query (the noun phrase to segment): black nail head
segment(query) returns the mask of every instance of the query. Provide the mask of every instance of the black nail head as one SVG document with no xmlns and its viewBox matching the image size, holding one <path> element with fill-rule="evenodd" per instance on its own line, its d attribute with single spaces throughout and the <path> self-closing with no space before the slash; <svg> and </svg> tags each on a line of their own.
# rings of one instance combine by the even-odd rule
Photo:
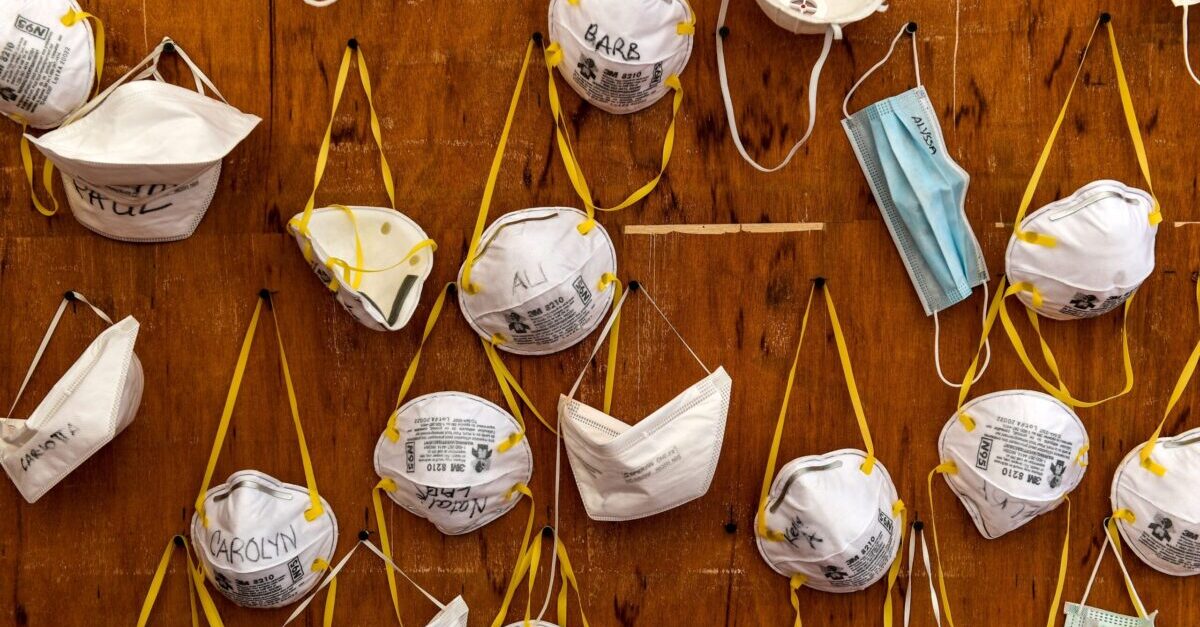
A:
<svg viewBox="0 0 1200 627">
<path fill-rule="evenodd" d="M 906 27 L 906 32 L 910 34 L 915 34 L 918 29 L 918 24 L 914 21 L 910 21 Z"/>
<path fill-rule="evenodd" d="M 723 26 L 719 28 L 718 33 L 722 39 L 727 38 L 730 32 L 729 28 L 727 26 Z"/>
<path fill-rule="evenodd" d="M 174 545 L 177 547 L 184 547 L 184 540 L 182 536 L 177 535 L 173 539 Z"/>
<path fill-rule="evenodd" d="M 351 49 L 357 50 L 358 46 L 358 40 L 355 38 L 350 38 L 347 43 L 347 46 Z"/>
<path fill-rule="evenodd" d="M 536 44 L 541 44 L 543 40 L 543 36 L 541 32 L 534 32 L 532 35 L 532 39 Z"/>
<path fill-rule="evenodd" d="M 636 280 L 631 280 L 628 284 L 628 290 L 632 292 L 637 292 L 640 288 L 640 282 Z"/>
<path fill-rule="evenodd" d="M 168 41 L 164 44 L 163 49 L 163 53 L 174 53 L 176 49 L 173 42 Z"/>
<path fill-rule="evenodd" d="M 71 302 L 75 302 L 77 299 L 76 293 L 72 290 L 69 290 L 64 293 L 64 299 Z"/>
<path fill-rule="evenodd" d="M 448 295 L 453 296 L 457 296 L 458 287 L 456 283 L 450 283 L 447 287 L 447 291 Z"/>
<path fill-rule="evenodd" d="M 826 282 L 826 277 L 819 276 L 812 279 L 816 287 L 824 287 Z"/>
<path fill-rule="evenodd" d="M 542 529 L 542 535 L 544 539 L 549 539 L 553 537 L 554 532 L 552 527 L 547 526 Z"/>
<path fill-rule="evenodd" d="M 922 531 L 924 527 L 924 523 L 917 519 L 912 526 L 914 531 Z"/>
<path fill-rule="evenodd" d="M 358 534 L 358 539 L 361 541 L 367 541 L 370 535 L 369 531 L 365 530 L 361 530 Z"/>
<path fill-rule="evenodd" d="M 264 288 L 259 291 L 259 297 L 265 300 L 270 300 L 271 294 L 269 289 Z"/>
<path fill-rule="evenodd" d="M 1111 14 L 1107 12 L 1103 12 L 1100 16 L 1100 24 L 1108 24 L 1111 20 Z"/>
<path fill-rule="evenodd" d="M 738 528 L 737 524 L 733 522 L 729 522 L 724 525 L 725 532 L 729 534 L 733 534 L 737 532 Z"/>
</svg>

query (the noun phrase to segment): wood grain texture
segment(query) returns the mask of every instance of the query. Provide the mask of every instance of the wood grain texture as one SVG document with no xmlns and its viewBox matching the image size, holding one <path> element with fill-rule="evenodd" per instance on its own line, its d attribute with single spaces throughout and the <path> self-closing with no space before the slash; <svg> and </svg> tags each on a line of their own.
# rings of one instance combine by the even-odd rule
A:
<svg viewBox="0 0 1200 627">
<path fill-rule="evenodd" d="M 372 455 L 437 286 L 454 278 L 464 253 L 526 39 L 545 27 L 545 2 L 345 0 L 325 10 L 294 0 L 90 0 L 85 8 L 105 18 L 110 40 L 107 77 L 118 76 L 168 33 L 181 44 L 235 105 L 265 121 L 228 159 L 213 206 L 195 236 L 181 243 L 142 246 L 116 243 L 88 233 L 66 213 L 48 221 L 30 210 L 16 152 L 17 128 L 5 124 L 0 179 L 0 384 L 5 401 L 17 388 L 62 290 L 76 288 L 114 316 L 134 315 L 143 323 L 138 348 L 148 384 L 137 420 L 125 433 L 34 506 L 0 485 L 0 623 L 34 627 L 131 624 L 169 536 L 185 530 L 245 326 L 261 286 L 274 289 L 320 487 L 340 519 L 342 551 L 369 522 Z M 568 472 L 561 487 L 563 524 L 592 625 L 792 625 L 786 583 L 758 557 L 751 530 L 765 459 L 811 277 L 826 276 L 839 304 L 877 449 L 912 511 L 927 517 L 924 475 L 937 462 L 936 435 L 954 409 L 956 393 L 936 381 L 931 332 L 839 123 L 841 99 L 855 79 L 881 56 L 901 23 L 918 19 L 921 68 L 953 155 L 972 176 L 967 208 L 994 273 L 1000 273 L 1011 219 L 1098 10 L 1111 7 L 1166 219 L 1188 223 L 1158 232 L 1158 267 L 1139 295 L 1130 323 L 1138 381 L 1133 394 L 1081 414 L 1093 440 L 1090 470 L 1075 494 L 1067 600 L 1079 597 L 1098 549 L 1112 471 L 1126 452 L 1149 436 L 1197 333 L 1192 291 L 1200 253 L 1195 120 L 1200 113 L 1200 89 L 1187 80 L 1180 49 L 1179 12 L 1165 0 L 1124 3 L 962 0 L 957 60 L 953 0 L 895 0 L 890 10 L 853 26 L 833 50 L 821 85 L 820 116 L 814 138 L 781 174 L 761 175 L 742 162 L 729 139 L 718 86 L 713 38 L 718 0 L 696 0 L 698 23 L 673 162 L 659 189 L 637 207 L 602 218 L 617 241 L 621 276 L 641 279 L 706 363 L 725 365 L 735 384 L 721 464 L 706 498 L 646 520 L 615 524 L 589 521 Z M 282 225 L 304 205 L 343 45 L 352 35 L 361 41 L 371 69 L 400 208 L 421 223 L 441 248 L 413 325 L 392 335 L 366 331 L 345 314 L 308 269 Z M 1051 599 L 1066 512 L 1054 512 L 999 540 L 984 541 L 944 485 L 935 484 L 946 576 L 958 624 L 1042 625 Z M 734 0 L 726 49 L 744 139 L 755 156 L 777 161 L 805 127 L 804 90 L 821 38 L 793 36 L 774 26 L 751 0 Z M 527 504 L 474 534 L 449 537 L 389 505 L 399 564 L 438 597 L 466 596 L 474 625 L 490 624 L 513 564 Z M 1106 49 L 1097 46 L 1034 205 L 1044 204 L 1097 177 L 1141 185 Z M 669 104 L 619 118 L 584 104 L 560 83 L 570 128 L 599 202 L 612 203 L 655 173 Z M 297 483 L 303 478 L 273 346 L 258 342 L 217 477 L 250 466 Z M 555 150 L 543 69 L 535 65 L 520 103 L 492 214 L 533 206 L 578 204 Z M 825 315 L 817 313 L 800 367 L 782 459 L 859 444 Z M 614 414 L 634 421 L 696 380 L 702 373 L 646 303 L 634 300 L 624 324 Z M 334 146 L 319 202 L 385 203 L 361 90 L 352 85 L 334 124 Z M 1091 398 L 1119 387 L 1118 317 L 1045 325 L 1074 391 Z M 500 399 L 471 329 L 449 308 L 431 341 L 412 393 L 457 389 Z M 378 562 L 359 556 L 343 577 L 337 625 L 391 625 L 385 578 Z M 590 341 L 555 356 L 507 360 L 540 407 L 550 413 L 591 350 Z M 1159 575 L 1127 554 L 1142 597 L 1168 627 L 1200 624 L 1195 582 Z M 806 625 L 881 625 L 882 585 L 854 595 L 800 591 Z M 68 315 L 16 415 L 25 416 L 101 327 L 93 316 Z M 961 373 L 978 334 L 980 297 L 942 315 L 946 370 Z M 824 228 L 791 232 L 629 234 L 633 225 L 820 223 Z M 554 450 L 553 434 L 531 424 L 539 525 L 551 518 Z M 993 363 L 976 392 L 1034 385 L 998 331 Z M 856 94 L 855 108 L 912 86 L 907 49 Z M 152 625 L 186 625 L 186 584 L 176 561 Z M 1108 562 L 1091 597 L 1096 604 L 1128 611 L 1115 564 Z M 243 610 L 217 599 L 230 627 L 280 624 L 287 613 Z M 405 619 L 421 625 L 433 606 L 404 586 Z M 914 625 L 934 624 L 918 573 Z M 604 368 L 593 365 L 581 396 L 599 402 Z M 1191 390 L 1167 431 L 1194 426 Z M 301 624 L 320 624 L 315 608 Z"/>
</svg>

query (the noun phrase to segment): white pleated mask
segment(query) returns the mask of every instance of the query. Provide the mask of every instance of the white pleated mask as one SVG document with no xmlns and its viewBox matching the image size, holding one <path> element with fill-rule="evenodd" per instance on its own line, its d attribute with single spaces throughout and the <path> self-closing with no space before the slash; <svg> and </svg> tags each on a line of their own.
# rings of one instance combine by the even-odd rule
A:
<svg viewBox="0 0 1200 627">
<path fill-rule="evenodd" d="M 853 373 L 849 352 L 834 303 L 824 279 L 817 279 L 809 295 L 768 458 L 755 521 L 755 539 L 760 555 L 775 572 L 789 578 L 793 603 L 797 612 L 797 622 L 801 619 L 797 591 L 802 585 L 825 592 L 846 593 L 864 590 L 887 576 L 888 589 L 884 615 L 891 616 L 891 592 L 898 575 L 900 564 L 899 554 L 906 535 L 905 507 L 886 468 L 875 457 L 873 443 Z M 824 300 L 835 339 L 844 380 L 866 450 L 846 449 L 796 458 L 775 472 L 795 377 L 813 303 L 818 291 Z"/>
<path fill-rule="evenodd" d="M 52 388 L 28 419 L 0 418 L 0 463 L 27 502 L 34 503 L 133 422 L 140 405 L 144 384 L 143 369 L 133 349 L 141 326 L 131 315 L 115 324 L 106 314 L 75 292 L 68 292 L 48 328 L 9 411 L 12 415 L 68 304 L 80 301 L 111 326 L 99 335 Z"/>
<path fill-rule="evenodd" d="M 431 521 L 444 535 L 459 535 L 475 531 L 511 510 L 524 496 L 532 496 L 528 486 L 533 470 L 532 452 L 526 437 L 520 401 L 527 398 L 501 360 L 493 344 L 480 340 L 509 411 L 479 396 L 457 391 L 436 392 L 405 401 L 418 371 L 423 350 L 455 285 L 450 283 L 441 291 L 428 316 L 420 345 L 406 371 L 397 402 L 397 409 L 392 412 L 374 450 L 374 467 L 380 479 L 373 494 L 378 502 L 380 491 L 411 513 Z"/>
<path fill-rule="evenodd" d="M 722 0 L 717 20 L 716 40 L 718 76 L 728 124 L 735 147 L 746 162 L 761 172 L 768 173 L 778 171 L 787 165 L 811 136 L 816 123 L 818 89 L 821 73 L 831 51 L 833 41 L 842 39 L 845 26 L 887 9 L 886 0 L 757 0 L 759 6 L 770 19 L 783 28 L 798 34 L 824 34 L 822 50 L 811 70 L 807 87 L 808 109 L 807 127 L 801 138 L 794 143 L 781 162 L 773 166 L 764 166 L 754 159 L 745 148 L 738 130 L 735 108 L 731 95 L 725 57 L 725 39 L 732 33 L 725 23 L 730 0 Z M 753 40 L 747 35 L 746 41 Z"/>
<path fill-rule="evenodd" d="M 265 290 L 261 293 L 243 342 L 191 521 L 191 537 L 205 575 L 214 588 L 234 603 L 248 608 L 278 608 L 296 602 L 321 581 L 337 546 L 338 524 L 330 505 L 319 494 L 299 415 L 297 403 L 280 331 L 270 295 Z M 301 486 L 283 482 L 257 470 L 244 470 L 232 473 L 225 482 L 209 489 L 231 420 L 265 300 L 271 310 L 279 352 L 280 367 L 287 393 L 307 486 Z"/>
<path fill-rule="evenodd" d="M 669 321 L 647 293 L 634 282 L 615 307 L 588 361 L 567 395 L 560 395 L 558 405 L 559 425 L 575 479 L 587 513 L 594 520 L 619 521 L 647 517 L 679 506 L 703 496 L 708 491 L 720 456 L 728 415 L 732 381 L 723 368 L 709 370 L 675 330 L 677 336 L 708 375 L 638 422 L 632 425 L 575 399 L 576 394 L 590 363 L 609 334 L 630 292 L 640 291 L 669 325 Z"/>
<path fill-rule="evenodd" d="M 295 239 L 305 260 L 320 280 L 334 295 L 338 303 L 361 324 L 376 331 L 396 331 L 406 326 L 418 305 L 424 284 L 432 271 L 436 244 L 414 220 L 397 210 L 392 172 L 383 151 L 379 120 L 373 102 L 371 83 L 363 53 L 356 40 L 351 39 L 346 47 L 335 84 L 331 117 L 318 153 L 314 186 L 303 211 L 289 220 L 288 231 Z M 360 80 L 367 97 L 374 139 L 379 152 L 382 177 L 391 208 L 338 204 L 316 208 L 316 195 L 325 171 L 332 141 L 333 119 L 337 114 L 354 55 L 357 59 Z"/>
<path fill-rule="evenodd" d="M 1010 390 L 980 396 L 965 404 L 944 426 L 939 441 L 939 452 L 943 466 L 951 464 L 954 468 L 943 473 L 947 484 L 958 497 L 984 538 L 994 539 L 1020 527 L 1037 516 L 1056 509 L 1083 478 L 1087 464 L 1088 436 L 1082 422 L 1068 406 L 1046 394 L 1025 390 Z"/>
<path fill-rule="evenodd" d="M 578 228 L 588 220 L 583 211 L 561 207 L 547 207 L 511 212 L 500 217 L 483 232 L 478 245 L 459 271 L 459 306 L 477 333 L 486 340 L 495 340 L 499 349 L 518 354 L 540 355 L 558 352 L 582 341 L 602 322 L 613 301 L 612 282 L 617 270 L 616 251 L 606 230 L 598 223 L 585 234 Z"/>
<path fill-rule="evenodd" d="M 681 75 L 691 55 L 694 30 L 693 14 L 687 0 L 551 0 L 549 7 L 549 33 L 552 44 L 562 50 L 562 61 L 556 65 L 559 73 L 581 97 L 604 111 L 615 114 L 632 113 L 652 105 L 669 92 L 666 78 Z"/>
<path fill-rule="evenodd" d="M 229 105 L 208 78 L 173 41 L 166 37 L 145 59 L 67 119 L 61 127 L 37 138 L 26 136 L 60 171 L 71 210 L 83 226 L 112 239 L 136 242 L 176 241 L 191 236 L 203 218 L 215 193 L 223 159 L 262 121 Z M 175 51 L 190 70 L 196 83 L 195 91 L 163 82 L 157 64 L 166 49 Z M 219 99 L 208 97 L 206 87 Z"/>
<path fill-rule="evenodd" d="M 99 77 L 103 61 L 103 29 L 97 20 L 96 38 L 88 18 L 94 17 L 83 11 L 75 0 L 9 0 L 0 7 L 0 49 L 5 53 L 0 65 L 0 113 L 32 128 L 53 128 L 85 103 Z"/>
</svg>

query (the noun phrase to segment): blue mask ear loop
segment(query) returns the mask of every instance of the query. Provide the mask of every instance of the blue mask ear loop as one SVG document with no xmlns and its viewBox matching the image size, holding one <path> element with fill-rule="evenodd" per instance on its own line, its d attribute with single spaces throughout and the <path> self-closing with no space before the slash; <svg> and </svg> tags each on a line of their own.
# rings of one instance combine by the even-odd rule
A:
<svg viewBox="0 0 1200 627">
<path fill-rule="evenodd" d="M 907 22 L 900 30 L 894 38 L 885 56 L 862 75 L 849 91 L 843 101 L 843 113 L 846 118 L 851 117 L 848 107 L 849 102 L 854 93 L 863 83 L 866 79 L 890 60 L 900 39 L 906 34 L 910 35 L 912 44 L 914 65 L 917 87 L 922 85 L 919 66 L 919 58 L 915 34 L 917 30 L 917 22 Z"/>
</svg>

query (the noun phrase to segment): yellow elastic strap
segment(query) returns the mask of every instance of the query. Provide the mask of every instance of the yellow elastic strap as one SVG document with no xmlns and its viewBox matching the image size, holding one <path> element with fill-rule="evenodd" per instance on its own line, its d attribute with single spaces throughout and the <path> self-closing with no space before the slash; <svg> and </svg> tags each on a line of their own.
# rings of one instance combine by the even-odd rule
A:
<svg viewBox="0 0 1200 627">
<path fill-rule="evenodd" d="M 896 555 L 889 569 L 887 581 L 887 589 L 883 611 L 884 615 L 883 627 L 893 627 L 893 612 L 892 593 L 900 571 L 904 545 L 907 538 L 908 527 L 907 522 L 907 509 L 902 500 L 897 500 L 893 506 L 893 516 L 900 517 L 901 534 L 900 545 Z"/>
<path fill-rule="evenodd" d="M 381 492 L 391 492 L 397 490 L 397 485 L 393 480 L 385 478 L 380 481 L 372 490 L 373 507 L 376 519 L 376 525 L 380 535 L 381 551 L 390 559 L 392 555 L 387 523 L 382 505 Z M 399 624 L 403 625 L 400 612 L 398 591 L 395 572 L 392 563 L 388 563 L 385 570 L 388 581 L 391 598 L 396 618 Z"/>
<path fill-rule="evenodd" d="M 976 352 L 959 388 L 959 394 L 957 402 L 957 413 L 969 432 L 974 429 L 974 421 L 961 411 L 974 383 L 989 336 L 997 318 L 1000 307 L 1004 304 L 1006 279 L 1002 277 L 993 293 L 993 297 L 984 320 Z"/>
<path fill-rule="evenodd" d="M 410 362 L 404 376 L 396 404 L 396 409 L 389 418 L 385 432 L 388 438 L 393 442 L 397 442 L 400 436 L 397 425 L 399 411 L 405 400 L 418 370 L 423 349 L 435 326 L 443 308 L 447 294 L 453 285 L 449 283 L 443 289 L 436 300 L 428 316 L 420 343 Z"/>
<path fill-rule="evenodd" d="M 37 211 L 44 216 L 49 217 L 55 215 L 59 207 L 57 200 L 53 193 L 52 182 L 53 164 L 47 159 L 43 171 L 43 185 L 52 204 L 52 209 L 46 206 L 36 192 L 34 181 L 34 168 L 31 149 L 27 138 L 25 134 L 27 127 L 23 125 L 21 132 L 20 145 L 20 155 L 32 203 Z"/>
<path fill-rule="evenodd" d="M 1135 379 L 1129 347 L 1127 324 L 1134 296 L 1130 296 L 1125 302 L 1123 307 L 1121 337 L 1123 369 L 1125 374 L 1125 384 L 1121 391 L 1100 400 L 1088 401 L 1078 399 L 1070 393 L 1060 374 L 1057 362 L 1049 345 L 1042 334 L 1036 312 L 1027 309 L 1031 325 L 1033 326 L 1039 341 L 1043 356 L 1057 382 L 1053 383 L 1041 373 L 1029 357 L 1019 333 L 1014 325 L 1006 307 L 1000 306 L 999 314 L 1006 333 L 1018 356 L 1028 371 L 1043 388 L 1047 392 L 1062 402 L 1074 408 L 1087 408 L 1094 407 L 1127 394 L 1133 389 Z M 1003 293 L 1007 296 L 1012 296 L 1030 288 L 1026 284 L 1016 283 Z"/>
<path fill-rule="evenodd" d="M 305 233 L 315 206 L 317 190 L 323 177 L 327 165 L 332 136 L 332 128 L 345 88 L 348 76 L 352 53 L 357 53 L 360 80 L 367 98 L 370 113 L 372 133 L 380 153 L 381 173 L 392 208 L 395 209 L 395 192 L 392 173 L 384 153 L 380 126 L 377 113 L 373 103 L 372 90 L 366 65 L 361 48 L 355 41 L 345 49 L 336 81 L 330 116 L 326 131 L 319 150 L 312 191 L 306 203 L 299 225 L 301 231 Z"/>
<path fill-rule="evenodd" d="M 330 580 L 329 589 L 327 593 L 322 622 L 323 627 L 332 627 L 335 610 L 338 583 L 336 575 Z"/>
<path fill-rule="evenodd" d="M 1148 618 L 1148 614 L 1139 600 L 1131 580 L 1124 570 L 1123 575 L 1126 588 L 1131 601 L 1134 606 L 1137 613 L 1140 618 Z M 1111 518 L 1106 523 L 1105 528 L 1106 532 L 1111 539 L 1113 544 L 1113 549 L 1119 558 L 1122 549 L 1122 543 L 1119 531 L 1115 519 Z"/>
<path fill-rule="evenodd" d="M 1090 444 L 1085 443 L 1080 449 L 1073 461 L 1073 462 L 1082 467 L 1086 467 L 1089 463 L 1085 460 L 1090 449 Z"/>
<path fill-rule="evenodd" d="M 509 137 L 518 104 L 523 88 L 533 48 L 532 39 L 527 45 L 516 86 L 513 92 L 500 139 L 492 161 L 474 228 L 462 272 L 461 287 L 467 294 L 477 294 L 480 288 L 471 281 L 472 269 L 477 260 L 482 236 L 493 196 L 505 150 Z"/>
<path fill-rule="evenodd" d="M 176 548 L 182 548 L 186 557 L 188 574 L 189 606 L 192 627 L 199 627 L 199 620 L 196 603 L 198 597 L 209 627 L 223 627 L 223 623 L 213 601 L 204 586 L 204 574 L 195 566 L 187 539 L 181 535 L 173 536 L 167 546 L 158 564 L 149 589 L 145 598 L 138 618 L 137 627 L 145 627 L 150 616 L 165 578 L 171 557 Z"/>
<path fill-rule="evenodd" d="M 615 388 L 615 378 L 617 366 L 617 358 L 621 315 L 619 311 L 610 330 L 606 373 L 603 412 L 607 414 L 611 414 L 612 401 Z M 613 303 L 620 302 L 623 287 L 619 279 L 610 273 L 606 273 L 601 278 L 600 289 L 605 289 L 610 285 L 614 285 Z"/>
<path fill-rule="evenodd" d="M 862 464 L 861 468 L 864 473 L 869 475 L 873 470 L 876 460 L 873 443 L 852 369 L 852 365 L 843 333 L 829 287 L 824 285 L 824 294 L 845 380 L 867 455 L 866 461 Z"/>
<path fill-rule="evenodd" d="M 1161 420 L 1151 437 L 1143 446 L 1139 452 L 1140 462 L 1142 467 L 1159 476 L 1166 475 L 1166 468 L 1154 461 L 1152 455 L 1167 420 L 1191 381 L 1200 358 L 1200 340 L 1194 347 L 1185 365 L 1176 382 Z M 1200 280 L 1196 285 L 1196 297 L 1198 309 L 1200 309 Z"/>
<path fill-rule="evenodd" d="M 258 325 L 264 300 L 270 296 L 259 298 L 244 338 L 224 407 L 201 487 L 195 503 L 196 511 L 204 526 L 208 525 L 204 501 L 212 480 L 233 413 Z M 272 306 L 271 310 L 276 326 L 275 331 L 280 353 L 280 363 L 288 395 L 289 403 L 298 440 L 311 506 L 305 513 L 306 519 L 311 522 L 324 514 L 305 438 L 299 416 L 297 401 L 279 329 L 279 323 Z"/>
<path fill-rule="evenodd" d="M 579 606 L 579 612 L 583 627 L 591 627 L 587 619 L 577 579 L 564 543 L 556 536 L 556 544 L 559 561 L 561 584 L 557 602 L 558 627 L 568 627 L 568 619 L 567 606 L 568 596 L 567 592 L 568 587 L 575 592 L 576 602 Z"/>
<path fill-rule="evenodd" d="M 531 612 L 531 603 L 538 564 L 539 564 L 542 541 L 542 534 L 531 537 L 535 508 L 531 505 L 530 516 L 522 546 L 500 609 L 493 622 L 491 627 L 501 627 L 507 615 L 517 588 L 528 573 L 528 582 L 527 605 L 525 617 L 526 624 L 528 624 Z M 528 495 L 532 498 L 531 494 L 523 484 L 517 485 L 524 488 L 520 493 Z"/>
<path fill-rule="evenodd" d="M 1154 201 L 1153 209 L 1149 217 L 1150 224 L 1156 225 L 1162 222 L 1163 218 L 1160 205 L 1154 190 L 1146 151 L 1140 129 L 1138 120 L 1125 74 L 1119 51 L 1114 29 L 1110 20 L 1106 25 L 1109 37 L 1113 61 L 1117 76 L 1119 91 L 1127 125 L 1136 151 L 1139 167 Z"/>
<path fill-rule="evenodd" d="M 958 470 L 956 465 L 952 460 L 940 464 L 927 474 L 927 491 L 930 510 L 930 528 L 933 536 L 937 568 L 937 575 L 939 591 L 941 598 L 942 609 L 946 616 L 948 627 L 954 627 L 954 623 L 945 583 L 944 574 L 941 557 L 941 551 L 937 532 L 935 506 L 932 491 L 933 479 L 935 474 L 956 474 Z"/>
<path fill-rule="evenodd" d="M 579 226 L 579 231 L 585 234 L 591 230 L 595 223 L 594 215 L 596 210 L 608 212 L 622 210 L 644 199 L 659 183 L 666 171 L 673 149 L 677 116 L 684 97 L 683 88 L 678 75 L 671 74 L 663 83 L 674 91 L 671 119 L 663 143 L 660 170 L 655 176 L 632 193 L 619 204 L 610 208 L 596 207 L 587 182 L 571 144 L 566 128 L 557 89 L 554 68 L 562 61 L 563 55 L 561 48 L 556 42 L 545 48 L 544 56 L 548 75 L 548 98 L 555 123 L 556 136 L 560 155 L 573 187 L 583 202 L 589 219 Z"/>
<path fill-rule="evenodd" d="M 427 238 L 414 245 L 401 259 L 387 266 L 379 268 L 368 268 L 362 267 L 362 252 L 359 246 L 356 251 L 358 258 L 358 265 L 351 265 L 339 258 L 329 258 L 325 264 L 331 270 L 342 270 L 344 279 L 353 289 L 358 289 L 360 285 L 364 274 L 387 272 L 408 262 L 419 253 L 427 248 L 435 252 L 437 248 L 436 243 L 432 238 Z M 336 289 L 336 281 L 334 281 L 334 289 Z"/>
<path fill-rule="evenodd" d="M 537 408 L 511 372 L 504 363 L 498 351 L 493 351 L 495 358 L 493 363 L 489 354 L 489 362 L 492 363 L 493 372 L 499 374 L 519 400 L 532 412 L 542 425 L 552 433 L 557 434 L 556 430 Z M 489 347 L 497 347 L 503 343 L 503 338 L 494 335 L 490 340 L 484 340 L 486 354 Z"/>
<path fill-rule="evenodd" d="M 1112 519 L 1125 522 L 1129 524 L 1135 524 L 1137 519 L 1133 512 L 1130 510 L 1121 508 L 1112 513 Z"/>
<path fill-rule="evenodd" d="M 83 20 L 91 20 L 94 33 L 95 78 L 96 83 L 93 89 L 93 93 L 99 92 L 105 61 L 106 38 L 104 24 L 98 17 L 90 13 L 70 8 L 66 14 L 61 18 L 61 22 L 64 26 L 71 27 Z"/>
<path fill-rule="evenodd" d="M 807 580 L 807 577 L 801 574 L 795 574 L 790 579 L 789 583 L 791 603 L 795 613 L 794 627 L 802 627 L 802 622 L 799 598 L 797 592 L 800 587 L 802 587 Z"/>
<path fill-rule="evenodd" d="M 769 528 L 766 519 L 766 510 L 771 486 L 775 473 L 782 436 L 785 425 L 801 349 L 806 332 L 816 288 L 815 283 L 811 289 L 801 322 L 801 327 L 792 363 L 786 384 L 782 405 L 778 416 L 761 488 L 756 520 L 756 532 L 761 538 L 776 542 L 785 540 L 784 533 Z"/>
<path fill-rule="evenodd" d="M 957 415 L 958 420 L 963 426 L 967 432 L 971 432 L 975 430 L 976 426 L 975 420 L 970 416 L 964 412 L 959 412 Z"/>
<path fill-rule="evenodd" d="M 1017 229 L 1014 232 L 1014 236 L 1020 240 L 1027 243 L 1051 248 L 1057 246 L 1057 239 L 1052 236 L 1036 232 Z"/>
<path fill-rule="evenodd" d="M 520 425 L 520 431 L 510 435 L 497 446 L 497 451 L 503 453 L 509 450 L 525 437 L 526 429 L 520 402 L 514 394 L 512 387 L 516 382 L 501 360 L 492 342 L 486 339 L 479 338 L 503 396 L 512 414 Z M 528 398 L 522 390 L 521 397 Z M 538 417 L 542 419 L 539 412 Z M 546 424 L 543 418 L 542 423 Z"/>
<path fill-rule="evenodd" d="M 1069 555 L 1069 543 L 1071 523 L 1071 502 L 1069 497 L 1064 497 L 1067 504 L 1067 522 L 1060 559 L 1059 569 L 1055 592 L 1048 620 L 1047 627 L 1055 627 L 1057 620 L 1066 578 Z"/>
</svg>

